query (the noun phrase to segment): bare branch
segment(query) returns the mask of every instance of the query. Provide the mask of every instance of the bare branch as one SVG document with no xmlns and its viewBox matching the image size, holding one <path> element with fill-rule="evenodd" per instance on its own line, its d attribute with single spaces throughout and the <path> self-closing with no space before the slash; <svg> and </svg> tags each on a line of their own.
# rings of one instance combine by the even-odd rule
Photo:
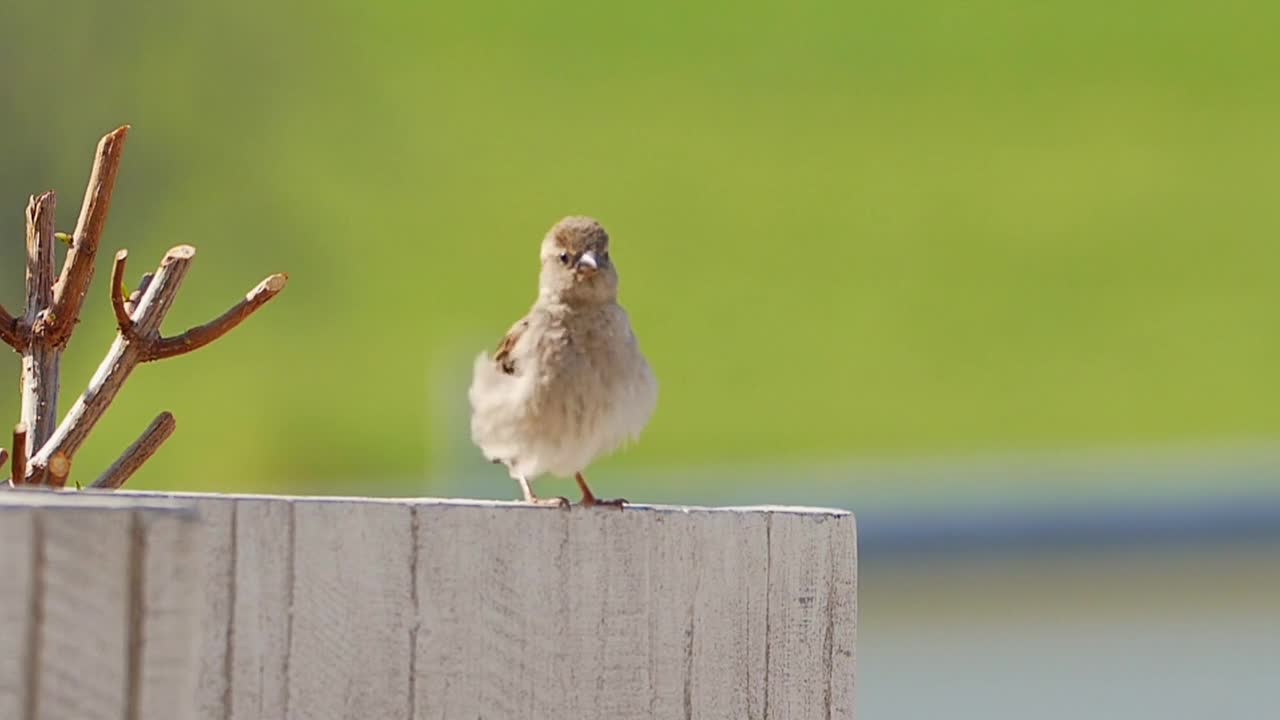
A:
<svg viewBox="0 0 1280 720">
<path fill-rule="evenodd" d="M 129 311 L 126 307 L 126 299 L 122 289 L 124 281 L 128 251 L 122 248 L 116 253 L 113 265 L 110 292 L 111 301 L 119 330 L 125 334 L 132 333 L 132 322 Z"/>
<path fill-rule="evenodd" d="M 69 457 L 64 453 L 60 451 L 53 454 L 50 459 L 48 471 L 49 481 L 49 485 L 55 487 L 65 487 L 67 478 L 70 472 L 71 462 Z"/>
<path fill-rule="evenodd" d="M 133 314 L 133 333 L 129 335 L 119 333 L 91 380 L 88 388 L 77 400 L 50 439 L 32 459 L 28 478 L 29 482 L 43 482 L 53 454 L 60 451 L 73 458 L 94 426 L 102 416 L 130 374 L 148 353 L 159 336 L 159 328 L 164 317 L 171 307 L 195 253 L 194 247 L 183 245 L 172 248 L 167 252 Z"/>
<path fill-rule="evenodd" d="M 16 351 L 21 352 L 26 348 L 27 338 L 17 318 L 12 315 L 0 304 L 0 340 Z"/>
<path fill-rule="evenodd" d="M 229 332 L 278 294 L 284 287 L 287 281 L 287 274 L 277 273 L 265 279 L 249 292 L 242 300 L 215 319 L 203 325 L 192 328 L 177 336 L 159 339 L 145 360 L 149 361 L 168 358 L 194 351 L 214 341 Z"/>
<path fill-rule="evenodd" d="M 14 426 L 12 438 L 13 453 L 12 458 L 12 476 L 11 481 L 13 485 L 23 484 L 27 473 L 28 447 L 28 429 L 26 424 L 20 422 Z"/>
<path fill-rule="evenodd" d="M 142 362 L 172 357 L 197 350 L 231 331 L 281 291 L 288 277 L 280 273 L 267 278 L 218 318 L 169 339 L 159 333 L 196 251 L 186 244 L 169 249 L 155 273 L 144 274 L 133 293 L 123 292 L 128 254 L 124 249 L 115 254 L 109 291 L 118 333 L 86 389 L 57 425 L 60 356 L 77 325 L 93 275 L 129 127 L 123 126 L 100 138 L 76 227 L 71 237 L 54 233 L 55 196 L 51 191 L 31 198 L 27 208 L 26 307 L 17 318 L 0 305 L 0 340 L 23 355 L 21 422 L 15 427 L 11 454 L 0 447 L 0 463 L 9 460 L 13 473 L 10 485 L 39 484 L 65 487 L 75 456 L 135 368 Z M 166 412 L 157 417 L 137 441 L 93 485 L 97 487 L 118 488 L 150 457 L 176 428 L 172 415 Z M 60 239 L 70 243 L 60 274 L 55 267 L 56 241 Z"/>
<path fill-rule="evenodd" d="M 134 443 L 130 445 L 112 465 L 98 478 L 91 484 L 92 488 L 116 489 L 122 486 L 159 448 L 172 435 L 177 425 L 171 412 L 165 411 L 155 418 Z"/>
<path fill-rule="evenodd" d="M 129 295 L 125 302 L 125 308 L 131 317 L 138 303 L 153 279 L 153 273 L 147 272 L 141 276 L 138 285 Z"/>
<path fill-rule="evenodd" d="M 77 225 L 58 280 L 56 294 L 50 319 L 49 337 L 53 344 L 60 347 L 65 344 L 78 319 L 82 305 L 94 272 L 94 262 L 102 231 L 105 224 L 126 137 L 129 129 L 127 125 L 106 134 L 99 142 Z"/>
<path fill-rule="evenodd" d="M 55 242 L 54 238 L 55 194 L 51 191 L 30 198 L 26 213 L 26 303 L 23 325 L 31 329 L 23 352 L 21 418 L 30 430 L 30 447 L 39 448 L 55 431 L 58 401 L 60 346 L 47 337 L 52 318 L 50 308 L 54 301 Z"/>
</svg>

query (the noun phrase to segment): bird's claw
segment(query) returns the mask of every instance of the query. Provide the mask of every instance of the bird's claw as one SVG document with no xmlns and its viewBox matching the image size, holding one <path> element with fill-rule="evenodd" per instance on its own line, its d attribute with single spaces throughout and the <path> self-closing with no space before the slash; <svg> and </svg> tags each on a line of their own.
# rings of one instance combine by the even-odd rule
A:
<svg viewBox="0 0 1280 720">
<path fill-rule="evenodd" d="M 603 506 L 604 507 L 616 507 L 621 511 L 629 502 L 622 498 L 602 499 L 591 497 L 584 497 L 581 502 L 581 506 L 587 508 Z"/>
<path fill-rule="evenodd" d="M 539 506 L 558 507 L 556 508 L 568 509 L 570 506 L 570 502 L 567 498 L 560 496 L 555 497 L 537 498 L 530 498 L 526 501 L 533 505 Z"/>
</svg>

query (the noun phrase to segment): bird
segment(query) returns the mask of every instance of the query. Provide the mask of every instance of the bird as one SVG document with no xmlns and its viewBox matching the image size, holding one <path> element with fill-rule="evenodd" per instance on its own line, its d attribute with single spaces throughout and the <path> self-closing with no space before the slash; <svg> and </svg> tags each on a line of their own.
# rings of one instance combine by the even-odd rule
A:
<svg viewBox="0 0 1280 720">
<path fill-rule="evenodd" d="M 574 478 L 581 493 L 580 506 L 624 506 L 626 499 L 597 499 L 582 474 L 590 463 L 637 439 L 655 411 L 658 387 L 655 375 L 641 350 L 625 309 L 618 303 L 619 272 L 610 254 L 610 237 L 598 219 L 577 215 L 565 217 L 552 226 L 541 241 L 538 295 L 527 314 L 513 325 L 498 344 L 492 356 L 482 351 L 475 361 L 469 393 L 472 439 L 489 462 L 504 465 L 528 504 L 570 507 L 566 497 L 536 497 L 529 483 L 543 474 Z"/>
</svg>

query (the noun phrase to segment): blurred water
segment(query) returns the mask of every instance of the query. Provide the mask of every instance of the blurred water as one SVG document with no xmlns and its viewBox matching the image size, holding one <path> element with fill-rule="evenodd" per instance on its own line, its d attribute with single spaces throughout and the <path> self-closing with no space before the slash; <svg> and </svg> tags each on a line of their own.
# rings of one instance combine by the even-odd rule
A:
<svg viewBox="0 0 1280 720">
<path fill-rule="evenodd" d="M 1280 544 L 1244 544 L 1203 550 L 1185 546 L 1137 552 L 1046 553 L 1000 558 L 954 556 L 945 561 L 880 563 L 873 558 L 862 561 L 858 676 L 860 716 L 870 718 L 1127 718 L 1275 718 L 1277 678 L 1280 674 Z"/>
</svg>

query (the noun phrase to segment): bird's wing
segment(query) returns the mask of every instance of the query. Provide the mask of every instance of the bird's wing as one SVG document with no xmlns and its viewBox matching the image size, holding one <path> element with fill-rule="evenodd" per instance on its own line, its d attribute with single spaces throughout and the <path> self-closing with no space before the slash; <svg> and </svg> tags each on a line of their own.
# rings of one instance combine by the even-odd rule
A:
<svg viewBox="0 0 1280 720">
<path fill-rule="evenodd" d="M 511 375 L 515 373 L 515 361 L 512 354 L 517 343 L 529 325 L 529 320 L 525 318 L 517 322 L 502 339 L 497 348 L 493 357 L 495 364 L 506 374 Z"/>
</svg>

